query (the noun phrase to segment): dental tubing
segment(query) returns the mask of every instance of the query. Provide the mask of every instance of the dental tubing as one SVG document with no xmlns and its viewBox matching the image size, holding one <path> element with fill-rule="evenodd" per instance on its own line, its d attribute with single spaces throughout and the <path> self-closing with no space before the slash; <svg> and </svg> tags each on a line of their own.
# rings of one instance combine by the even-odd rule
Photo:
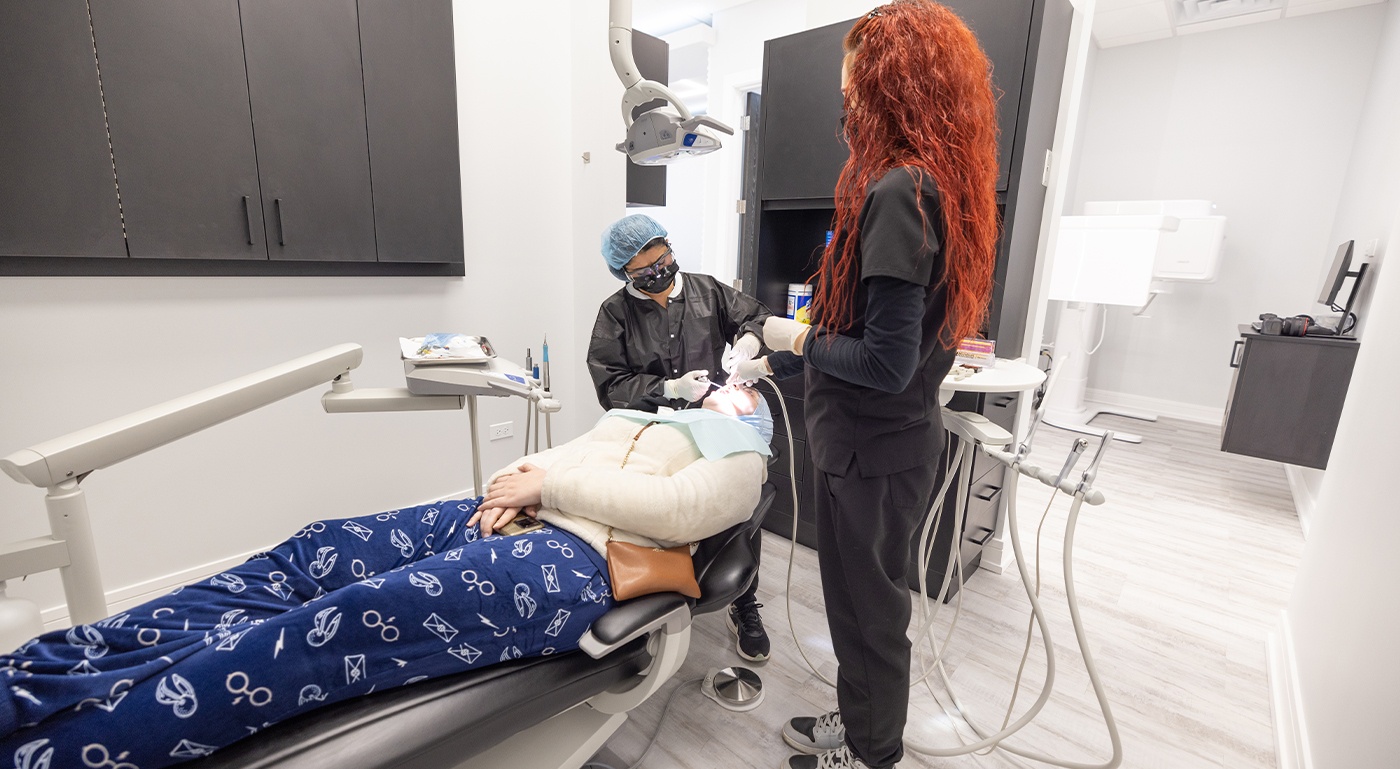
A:
<svg viewBox="0 0 1400 769">
<path fill-rule="evenodd" d="M 1081 446 L 1076 444 L 1075 452 L 1058 475 L 1023 460 L 1030 449 L 1027 442 L 1016 455 L 984 446 L 979 449 L 1010 468 L 1007 529 L 1023 586 L 1031 605 L 1032 627 L 1038 626 L 1046 656 L 1045 680 L 1035 701 L 1021 717 L 994 733 L 974 722 L 967 708 L 959 701 L 942 661 L 942 650 L 930 633 L 956 572 L 959 589 L 954 617 L 940 647 L 949 647 L 961 613 L 963 577 L 958 536 L 952 539 L 947 568 L 933 610 L 929 611 L 927 571 L 932 554 L 932 542 L 943 513 L 943 501 L 953 477 L 952 467 L 960 467 L 969 445 L 961 442 L 945 475 L 945 480 L 931 506 L 919 538 L 920 630 L 913 645 L 920 649 L 920 662 L 924 662 L 923 640 L 927 637 L 934 658 L 931 666 L 923 663 L 924 673 L 910 685 L 925 682 L 936 668 L 961 718 L 979 739 L 956 747 L 938 747 L 905 738 L 905 748 L 921 754 L 942 757 L 984 753 L 998 748 L 1028 759 L 1068 769 L 1117 769 L 1124 758 L 1120 736 L 1102 683 L 1092 657 L 1079 608 L 1073 573 L 1073 547 L 1079 512 L 1086 501 L 1096 506 L 1105 502 L 1103 494 L 1091 487 L 1100 460 L 1112 435 L 1108 433 L 1092 463 L 1077 483 L 1067 477 Z M 1077 643 L 1110 739 L 1112 754 L 1106 762 L 1096 764 L 1060 760 L 1005 741 L 1030 723 L 1048 703 L 1056 677 L 1056 660 L 1048 621 L 1039 599 L 1039 535 L 1037 539 L 1037 578 L 1033 588 L 1019 533 L 1016 498 L 1019 476 L 1024 474 L 1052 488 L 1051 505 L 1060 491 L 1073 497 L 1064 535 L 1063 562 L 1066 598 Z M 816 677 L 833 688 L 836 684 L 821 673 L 806 655 L 792 621 L 792 581 L 799 515 L 792 427 L 786 403 L 775 383 L 767 377 L 761 379 L 774 391 L 781 406 L 789 444 L 789 478 L 794 506 L 791 542 L 788 562 L 786 601 L 789 628 L 800 655 Z M 959 489 L 953 531 L 961 531 L 967 491 L 965 485 Z M 1013 707 L 1034 633 L 1028 632 L 1012 698 Z M 1040 526 L 1050 511 L 1048 504 Z"/>
</svg>

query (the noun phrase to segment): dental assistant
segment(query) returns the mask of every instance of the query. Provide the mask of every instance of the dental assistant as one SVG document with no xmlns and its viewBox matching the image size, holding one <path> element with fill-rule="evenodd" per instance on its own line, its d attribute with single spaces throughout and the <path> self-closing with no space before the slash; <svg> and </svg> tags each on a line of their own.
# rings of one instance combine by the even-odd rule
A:
<svg viewBox="0 0 1400 769">
<path fill-rule="evenodd" d="M 766 320 L 764 338 L 770 348 L 803 356 L 808 443 L 816 469 L 814 503 L 820 572 L 832 644 L 838 662 L 837 709 L 820 716 L 794 718 L 783 727 L 783 739 L 799 752 L 783 765 L 789 769 L 886 769 L 901 760 L 910 681 L 909 546 L 933 496 L 944 439 L 938 392 L 953 363 L 958 340 L 976 335 L 984 319 L 992 283 L 998 227 L 996 206 L 997 124 L 987 58 L 969 28 L 950 9 L 928 0 L 896 0 L 859 19 L 845 38 L 842 80 L 850 155 L 837 183 L 834 236 L 821 257 L 813 327 L 778 317 Z M 785 368 L 776 355 L 752 363 L 773 369 Z"/>
<path fill-rule="evenodd" d="M 724 384 L 727 373 L 742 363 L 750 363 L 761 350 L 760 333 L 771 312 L 758 301 L 700 273 L 681 272 L 664 227 L 650 217 L 638 214 L 624 217 L 605 229 L 601 239 L 601 253 L 612 275 L 627 283 L 601 304 L 587 352 L 587 363 L 600 404 L 605 409 L 621 408 L 655 412 L 662 406 L 680 410 L 702 400 L 715 384 Z M 758 663 L 769 658 L 770 644 L 755 601 L 758 579 L 730 608 L 728 617 L 740 657 Z"/>
</svg>

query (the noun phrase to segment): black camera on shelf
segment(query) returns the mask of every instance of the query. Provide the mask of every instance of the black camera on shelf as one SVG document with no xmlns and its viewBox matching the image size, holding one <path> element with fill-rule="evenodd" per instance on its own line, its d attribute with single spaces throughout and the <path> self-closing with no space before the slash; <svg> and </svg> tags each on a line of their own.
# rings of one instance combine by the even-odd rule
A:
<svg viewBox="0 0 1400 769">
<path fill-rule="evenodd" d="M 1311 329 L 1315 334 L 1317 327 L 1315 319 L 1307 315 L 1299 315 L 1287 317 L 1280 317 L 1272 313 L 1264 313 L 1259 316 L 1260 322 L 1257 326 L 1260 334 L 1267 335 L 1290 336 L 1302 337 L 1308 334 Z"/>
</svg>

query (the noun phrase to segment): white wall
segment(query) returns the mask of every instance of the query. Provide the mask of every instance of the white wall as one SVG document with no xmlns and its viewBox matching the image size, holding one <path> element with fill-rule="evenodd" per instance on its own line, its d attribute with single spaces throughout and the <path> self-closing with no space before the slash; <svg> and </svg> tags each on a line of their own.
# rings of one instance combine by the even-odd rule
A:
<svg viewBox="0 0 1400 769">
<path fill-rule="evenodd" d="M 1387 6 L 1369 6 L 1099 51 L 1095 66 L 1075 200 L 1206 198 L 1218 202 L 1219 213 L 1229 217 L 1224 258 L 1216 284 L 1178 286 L 1175 293 L 1159 297 L 1145 317 L 1133 318 L 1128 309 L 1112 308 L 1103 346 L 1091 363 L 1090 395 L 1157 401 L 1166 413 L 1219 415 L 1226 399 L 1231 371 L 1226 365 L 1238 326 L 1269 310 L 1283 315 L 1322 310 L 1313 303 L 1323 270 L 1338 242 L 1330 224 L 1343 186 Z"/>
<path fill-rule="evenodd" d="M 584 369 L 585 344 L 599 300 L 616 286 L 596 262 L 598 231 L 623 213 L 621 155 L 611 150 L 622 130 L 617 108 L 621 90 L 603 52 L 607 13 L 564 0 L 547 0 L 533 16 L 528 49 L 497 33 L 519 22 L 512 6 L 455 0 L 466 263 L 465 278 L 0 278 L 0 452 L 5 453 L 346 340 L 365 345 L 366 361 L 353 377 L 363 387 L 402 385 L 395 338 L 439 330 L 488 335 L 505 356 L 517 360 L 549 334 L 556 391 L 566 408 L 554 421 L 556 442 L 579 434 L 600 414 Z M 317 392 L 309 392 L 99 473 L 85 481 L 108 595 L 120 601 L 206 574 L 277 542 L 314 517 L 354 515 L 458 493 L 472 485 L 465 413 L 329 416 L 320 411 Z M 500 150 L 519 145 L 518 125 L 505 117 L 522 105 L 519 83 L 554 83 L 572 73 L 574 110 L 565 105 L 522 154 Z M 47 533 L 41 490 L 0 479 L 0 540 L 22 539 Z M 63 602 L 56 574 L 10 583 L 10 592 L 52 609 Z M 523 426 L 523 401 L 486 399 L 481 423 L 515 420 L 518 437 Z M 487 473 L 521 454 L 522 442 L 483 443 L 483 465 Z M 496 77 L 504 61 L 512 66 L 512 78 Z M 592 151 L 593 164 L 582 166 L 581 152 Z"/>
<path fill-rule="evenodd" d="M 1400 404 L 1394 396 L 1400 375 L 1400 272 L 1395 263 L 1400 250 L 1400 105 L 1400 4 L 1392 2 L 1377 26 L 1382 42 L 1331 234 L 1332 240 L 1379 238 L 1383 265 L 1376 265 L 1373 296 L 1356 365 L 1327 470 L 1318 488 L 1314 518 L 1297 577 L 1283 632 L 1291 633 L 1298 699 L 1313 768 L 1393 766 L 1400 751 L 1400 736 L 1393 727 L 1400 717 L 1400 659 L 1394 652 L 1400 627 L 1400 562 L 1394 554 L 1400 543 L 1400 520 L 1394 493 L 1394 461 L 1385 447 L 1388 437 L 1400 431 Z"/>
</svg>

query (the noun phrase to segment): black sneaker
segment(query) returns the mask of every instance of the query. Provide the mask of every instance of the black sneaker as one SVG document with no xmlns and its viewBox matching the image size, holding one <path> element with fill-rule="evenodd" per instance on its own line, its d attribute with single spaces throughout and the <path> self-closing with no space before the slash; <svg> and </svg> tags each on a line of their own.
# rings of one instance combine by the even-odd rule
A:
<svg viewBox="0 0 1400 769">
<path fill-rule="evenodd" d="M 807 754 L 815 755 L 834 750 L 844 746 L 845 730 L 838 711 L 834 710 L 817 717 L 794 717 L 785 724 L 782 733 L 783 740 L 793 748 Z"/>
<path fill-rule="evenodd" d="M 869 769 L 868 765 L 851 755 L 849 748 L 844 745 L 837 749 L 824 752 L 818 755 L 799 754 L 790 757 L 781 765 L 781 769 Z"/>
<path fill-rule="evenodd" d="M 726 615 L 728 628 L 737 635 L 736 647 L 737 653 L 747 661 L 758 663 L 767 662 L 770 652 L 770 643 L 759 612 L 762 604 L 752 602 L 741 608 L 736 603 L 730 606 Z"/>
</svg>

